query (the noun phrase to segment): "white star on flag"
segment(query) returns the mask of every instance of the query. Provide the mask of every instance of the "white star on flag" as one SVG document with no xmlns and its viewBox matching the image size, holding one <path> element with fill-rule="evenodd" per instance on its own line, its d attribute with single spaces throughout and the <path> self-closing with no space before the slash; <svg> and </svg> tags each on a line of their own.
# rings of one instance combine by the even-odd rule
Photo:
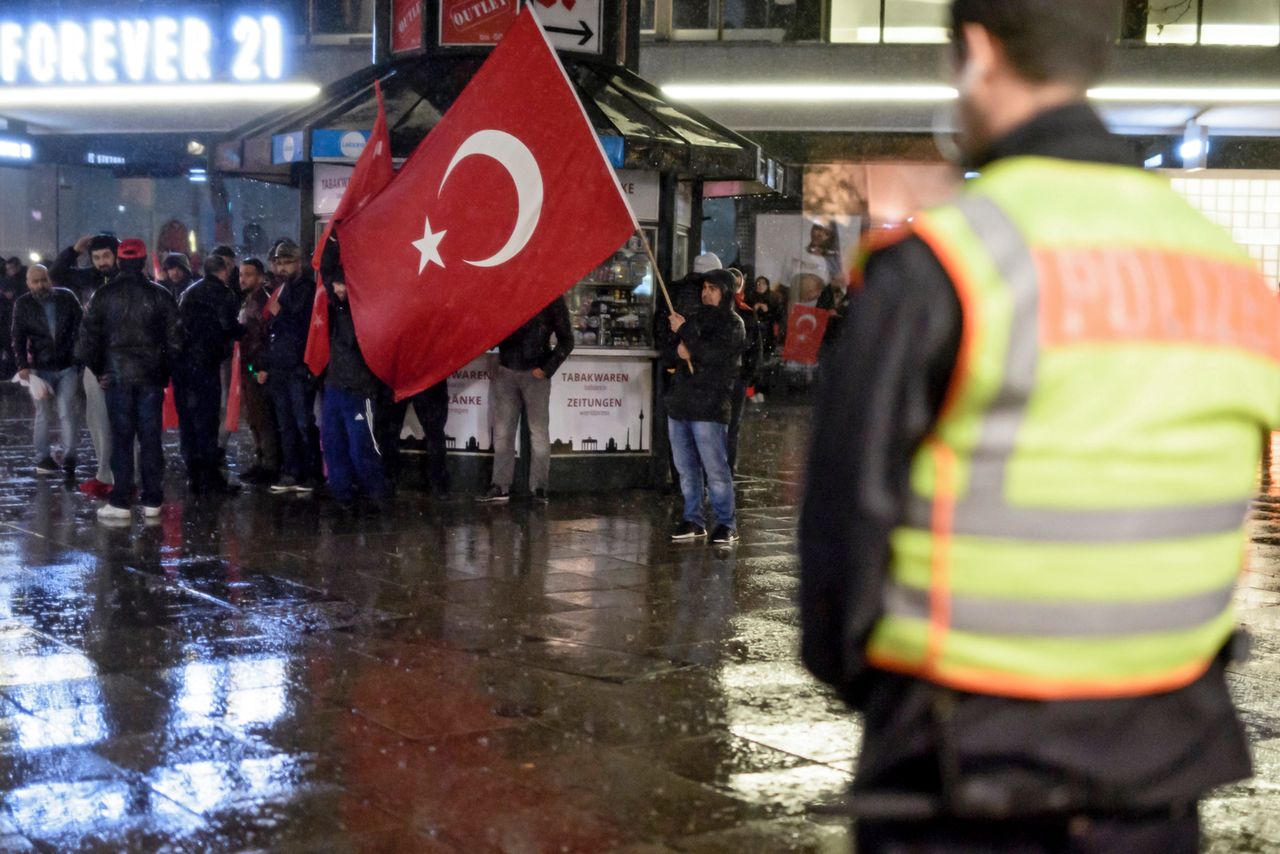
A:
<svg viewBox="0 0 1280 854">
<path fill-rule="evenodd" d="M 429 264 L 434 263 L 444 269 L 445 264 L 439 252 L 439 245 L 446 234 L 447 230 L 436 233 L 431 230 L 428 216 L 424 216 L 424 233 L 422 238 L 411 242 L 420 253 L 419 275 L 423 272 Z"/>
</svg>

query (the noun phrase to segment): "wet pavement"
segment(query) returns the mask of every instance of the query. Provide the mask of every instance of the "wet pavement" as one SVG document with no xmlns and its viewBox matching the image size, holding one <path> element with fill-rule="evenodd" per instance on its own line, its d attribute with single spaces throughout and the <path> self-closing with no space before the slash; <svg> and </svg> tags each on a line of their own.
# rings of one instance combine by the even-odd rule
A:
<svg viewBox="0 0 1280 854">
<path fill-rule="evenodd" d="M 383 515 L 351 519 L 313 498 L 247 493 L 236 498 L 189 500 L 173 475 L 168 507 L 156 523 L 108 527 L 94 520 L 94 505 L 59 479 L 31 475 L 26 402 L 9 392 L 0 403 L 0 851 L 633 852 L 849 852 L 848 830 L 828 809 L 849 782 L 858 722 L 798 665 L 794 526 L 807 414 L 800 406 L 753 407 L 745 421 L 739 494 L 743 542 L 725 557 L 706 546 L 667 543 L 672 499 L 646 492 L 554 497 L 548 505 L 480 506 L 404 490 Z M 1203 808 L 1210 851 L 1276 851 L 1280 844 L 1280 490 L 1267 481 L 1253 524 L 1252 562 L 1239 595 L 1245 621 L 1255 630 L 1255 658 L 1230 674 L 1255 746 L 1258 777 L 1217 793 Z"/>
</svg>

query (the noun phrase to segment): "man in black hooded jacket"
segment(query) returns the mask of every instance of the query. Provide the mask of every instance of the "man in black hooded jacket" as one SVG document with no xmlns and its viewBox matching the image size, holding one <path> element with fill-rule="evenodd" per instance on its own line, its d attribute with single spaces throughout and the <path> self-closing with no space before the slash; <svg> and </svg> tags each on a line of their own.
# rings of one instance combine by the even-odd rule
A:
<svg viewBox="0 0 1280 854">
<path fill-rule="evenodd" d="M 687 315 L 672 313 L 668 322 L 674 337 L 674 347 L 669 344 L 662 351 L 663 367 L 674 370 L 665 398 L 672 454 L 679 473 L 684 502 L 683 517 L 671 535 L 674 541 L 706 537 L 704 502 L 708 488 L 716 525 L 711 541 L 719 545 L 737 542 L 732 475 L 729 470 L 727 439 L 733 389 L 738 376 L 745 335 L 743 323 L 733 309 L 734 277 L 725 270 L 714 270 L 704 275 L 701 298 L 702 304 Z"/>
</svg>

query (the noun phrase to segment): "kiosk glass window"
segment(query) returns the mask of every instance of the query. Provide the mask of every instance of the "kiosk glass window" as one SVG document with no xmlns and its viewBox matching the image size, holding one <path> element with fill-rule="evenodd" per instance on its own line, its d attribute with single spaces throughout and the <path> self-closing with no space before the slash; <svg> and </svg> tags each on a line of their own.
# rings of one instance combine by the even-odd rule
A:
<svg viewBox="0 0 1280 854">
<path fill-rule="evenodd" d="M 1273 0 L 1206 0 L 1204 7 L 1200 44 L 1275 46 L 1280 45 L 1280 4 Z"/>
<path fill-rule="evenodd" d="M 949 4 L 944 0 L 889 0 L 883 4 L 884 18 L 881 22 L 881 0 L 831 0 L 830 13 L 830 41 L 838 43 L 892 43 L 938 43 L 947 41 L 948 12 Z"/>
<path fill-rule="evenodd" d="M 652 267 L 639 237 L 634 235 L 620 249 L 590 272 L 586 278 L 566 294 L 574 330 L 575 344 L 582 347 L 631 348 L 647 349 L 652 347 L 652 319 L 655 284 Z M 646 226 L 642 228 L 652 246 L 657 238 L 656 227 Z"/>
</svg>

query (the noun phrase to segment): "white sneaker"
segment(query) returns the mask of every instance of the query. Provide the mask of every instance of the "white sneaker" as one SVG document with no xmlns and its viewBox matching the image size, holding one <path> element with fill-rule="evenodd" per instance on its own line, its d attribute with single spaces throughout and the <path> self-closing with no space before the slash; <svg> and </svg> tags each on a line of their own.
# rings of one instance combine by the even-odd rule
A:
<svg viewBox="0 0 1280 854">
<path fill-rule="evenodd" d="M 143 505 L 142 509 L 144 517 L 153 518 L 160 516 L 162 509 L 162 505 L 149 506 L 151 505 Z"/>
<path fill-rule="evenodd" d="M 97 518 L 104 521 L 114 521 L 131 519 L 131 510 L 128 508 L 122 508 L 114 506 L 109 503 L 105 503 L 96 512 Z"/>
</svg>

